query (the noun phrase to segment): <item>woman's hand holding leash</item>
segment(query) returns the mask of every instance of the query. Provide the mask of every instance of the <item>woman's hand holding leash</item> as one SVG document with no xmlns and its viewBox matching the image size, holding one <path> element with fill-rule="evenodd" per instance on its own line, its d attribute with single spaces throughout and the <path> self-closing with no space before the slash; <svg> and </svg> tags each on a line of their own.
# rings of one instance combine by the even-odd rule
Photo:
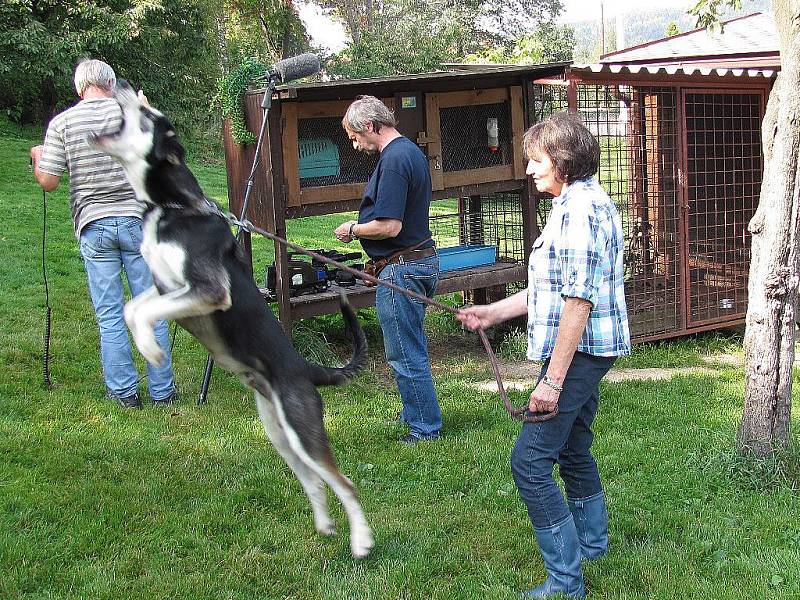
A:
<svg viewBox="0 0 800 600">
<path fill-rule="evenodd" d="M 462 324 L 472 331 L 480 329 L 485 329 L 497 323 L 494 317 L 494 312 L 491 305 L 473 305 L 460 310 L 455 316 Z"/>
<path fill-rule="evenodd" d="M 492 362 L 501 395 L 507 408 L 513 417 L 525 422 L 538 422 L 547 420 L 555 416 L 558 412 L 558 405 L 559 391 L 554 387 L 541 381 L 531 394 L 527 410 L 531 413 L 547 413 L 543 415 L 527 415 L 524 408 L 512 409 L 503 389 L 496 359 L 491 351 L 484 333 L 486 329 L 503 321 L 512 316 L 518 316 L 526 309 L 525 296 L 516 295 L 497 303 L 486 305 L 473 305 L 460 310 L 454 315 L 462 324 L 472 331 L 478 331 Z"/>
<path fill-rule="evenodd" d="M 551 412 L 557 406 L 560 394 L 560 392 L 550 385 L 546 384 L 544 380 L 541 380 L 530 394 L 529 406 L 528 408 L 530 412 L 534 413 L 545 412 L 543 413 Z"/>
</svg>

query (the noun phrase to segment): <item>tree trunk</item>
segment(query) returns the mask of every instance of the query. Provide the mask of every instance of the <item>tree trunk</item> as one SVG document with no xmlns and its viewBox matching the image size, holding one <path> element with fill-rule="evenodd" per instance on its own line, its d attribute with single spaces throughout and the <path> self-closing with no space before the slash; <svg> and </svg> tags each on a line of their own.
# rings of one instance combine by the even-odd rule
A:
<svg viewBox="0 0 800 600">
<path fill-rule="evenodd" d="M 789 438 L 795 331 L 795 310 L 797 305 L 800 264 L 800 175 L 798 171 L 798 155 L 800 151 L 800 96 L 795 91 L 800 88 L 800 0 L 773 0 L 773 7 L 780 40 L 781 72 L 771 93 L 762 129 L 765 163 L 759 206 L 748 228 L 753 235 L 748 298 L 747 324 L 744 343 L 746 379 L 744 412 L 737 439 L 740 452 L 764 457 L 787 446 Z"/>
</svg>

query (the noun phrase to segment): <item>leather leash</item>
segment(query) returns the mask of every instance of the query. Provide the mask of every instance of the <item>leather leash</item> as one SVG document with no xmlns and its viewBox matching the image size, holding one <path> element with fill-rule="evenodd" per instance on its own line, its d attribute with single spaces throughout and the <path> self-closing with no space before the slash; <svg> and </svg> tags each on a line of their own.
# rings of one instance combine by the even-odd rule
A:
<svg viewBox="0 0 800 600">
<path fill-rule="evenodd" d="M 328 264 L 352 274 L 357 278 L 368 281 L 374 285 L 382 285 L 404 295 L 409 296 L 423 303 L 457 315 L 459 310 L 415 292 L 380 279 L 300 246 L 256 226 L 248 220 L 241 221 L 231 214 L 221 213 L 228 221 L 251 233 L 256 233 L 266 238 L 279 243 L 295 251 L 309 256 L 318 261 Z M 503 384 L 496 356 L 490 345 L 484 329 L 478 328 L 478 334 L 489 357 L 500 395 L 505 407 L 512 419 L 524 422 L 542 422 L 554 418 L 558 413 L 557 403 L 551 412 L 538 414 L 530 413 L 526 407 L 515 408 L 511 404 Z"/>
</svg>

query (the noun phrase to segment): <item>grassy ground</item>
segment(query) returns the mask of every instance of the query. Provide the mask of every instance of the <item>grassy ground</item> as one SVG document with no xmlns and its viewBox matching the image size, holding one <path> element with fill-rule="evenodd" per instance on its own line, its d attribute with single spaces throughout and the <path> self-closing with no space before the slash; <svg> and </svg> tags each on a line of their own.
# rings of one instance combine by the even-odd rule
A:
<svg viewBox="0 0 800 600">
<path fill-rule="evenodd" d="M 151 409 L 126 413 L 104 398 L 97 347 L 97 333 L 67 207 L 66 187 L 48 196 L 47 262 L 53 310 L 52 390 L 43 389 L 41 364 L 44 306 L 41 266 L 42 196 L 26 169 L 31 133 L 7 129 L 0 134 L 0 530 L 0 598 L 276 598 L 385 599 L 516 598 L 516 592 L 538 583 L 545 576 L 527 518 L 511 480 L 508 458 L 518 427 L 504 415 L 497 396 L 474 386 L 492 375 L 475 339 L 463 337 L 447 315 L 433 313 L 430 320 L 435 378 L 444 413 L 444 437 L 440 442 L 406 449 L 393 441 L 403 432 L 394 422 L 400 403 L 380 354 L 379 331 L 372 311 L 362 312 L 371 344 L 370 367 L 347 388 L 324 390 L 328 431 L 342 468 L 357 484 L 377 541 L 375 552 L 359 563 L 349 555 L 343 511 L 332 502 L 341 535 L 323 540 L 313 530 L 310 508 L 297 482 L 267 443 L 248 392 L 228 374 L 215 370 L 208 405 L 194 406 L 206 355 L 190 337 L 179 333 L 173 353 L 183 398 L 173 413 Z M 611 505 L 611 555 L 585 568 L 587 584 L 593 598 L 795 598 L 800 596 L 800 515 L 797 452 L 767 464 L 747 463 L 731 451 L 742 404 L 742 370 L 721 365 L 713 376 L 685 375 L 665 381 L 633 381 L 604 385 L 595 449 Z M 736 338 L 708 336 L 689 341 L 638 348 L 625 366 L 691 366 L 705 355 L 739 350 Z M 329 246 L 338 216 L 292 224 L 291 237 L 312 246 Z M 343 358 L 349 352 L 338 316 L 305 322 L 306 329 L 323 332 L 333 351 Z M 224 203 L 225 173 L 218 168 L 195 168 L 207 192 Z M 256 245 L 257 264 L 266 265 L 265 247 Z"/>
</svg>

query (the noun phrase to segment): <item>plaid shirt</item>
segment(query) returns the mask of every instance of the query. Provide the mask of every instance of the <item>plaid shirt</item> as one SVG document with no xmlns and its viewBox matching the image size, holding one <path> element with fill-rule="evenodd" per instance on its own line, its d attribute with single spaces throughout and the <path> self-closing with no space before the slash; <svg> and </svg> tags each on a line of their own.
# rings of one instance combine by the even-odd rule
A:
<svg viewBox="0 0 800 600">
<path fill-rule="evenodd" d="M 560 195 L 554 199 L 552 209 L 546 225 L 533 245 L 528 268 L 528 359 L 544 360 L 553 352 L 565 299 L 571 297 L 591 301 L 592 307 L 587 324 L 577 347 L 578 351 L 599 356 L 622 356 L 630 353 L 630 338 L 624 290 L 623 256 L 624 244 L 621 219 L 613 202 L 595 179 L 591 178 L 565 185 Z"/>
</svg>

